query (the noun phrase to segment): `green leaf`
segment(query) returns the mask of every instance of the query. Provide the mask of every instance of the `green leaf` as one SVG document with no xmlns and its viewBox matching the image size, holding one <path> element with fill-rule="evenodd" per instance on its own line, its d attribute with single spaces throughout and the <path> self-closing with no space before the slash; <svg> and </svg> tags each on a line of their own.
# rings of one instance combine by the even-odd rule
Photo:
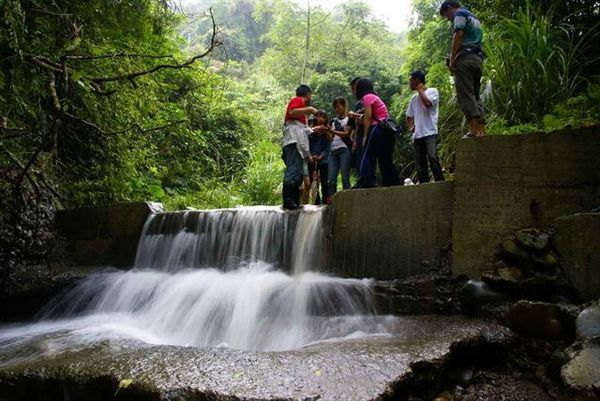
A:
<svg viewBox="0 0 600 401">
<path fill-rule="evenodd" d="M 156 184 L 149 185 L 149 187 L 148 188 L 150 192 L 155 198 L 160 199 L 164 197 L 165 196 L 165 192 L 161 186 Z"/>
</svg>

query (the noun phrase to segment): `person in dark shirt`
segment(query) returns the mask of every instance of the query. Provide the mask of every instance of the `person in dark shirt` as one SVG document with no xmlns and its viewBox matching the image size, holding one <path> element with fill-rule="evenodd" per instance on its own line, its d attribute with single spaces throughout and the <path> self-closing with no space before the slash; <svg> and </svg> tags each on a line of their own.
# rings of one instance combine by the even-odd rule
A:
<svg viewBox="0 0 600 401">
<path fill-rule="evenodd" d="M 445 0 L 440 7 L 440 15 L 453 22 L 453 35 L 451 52 L 448 62 L 448 67 L 454 77 L 457 100 L 461 107 L 470 128 L 470 132 L 465 137 L 473 136 L 480 137 L 485 135 L 485 119 L 484 106 L 480 96 L 480 88 L 483 69 L 483 61 L 484 57 L 482 47 L 483 33 L 480 21 L 468 10 L 462 7 L 457 0 Z"/>
<path fill-rule="evenodd" d="M 364 112 L 364 108 L 362 103 L 362 99 L 357 99 L 357 100 L 352 110 L 347 114 L 350 119 L 348 125 L 351 130 L 350 136 L 352 143 L 352 158 L 351 162 L 355 169 L 358 177 L 360 174 L 360 162 L 363 156 L 363 132 L 362 119 Z M 362 78 L 356 77 L 350 81 L 350 88 L 354 96 L 356 97 L 356 84 Z"/>
<path fill-rule="evenodd" d="M 328 198 L 328 161 L 330 150 L 330 136 L 328 131 L 324 131 L 320 129 L 315 130 L 314 127 L 320 127 L 327 126 L 328 122 L 328 117 L 325 111 L 318 110 L 313 121 L 313 131 L 309 137 L 309 141 L 312 163 L 309 163 L 309 174 L 311 186 L 316 179 L 320 179 L 321 188 L 320 195 L 318 191 L 313 204 L 319 205 Z"/>
</svg>

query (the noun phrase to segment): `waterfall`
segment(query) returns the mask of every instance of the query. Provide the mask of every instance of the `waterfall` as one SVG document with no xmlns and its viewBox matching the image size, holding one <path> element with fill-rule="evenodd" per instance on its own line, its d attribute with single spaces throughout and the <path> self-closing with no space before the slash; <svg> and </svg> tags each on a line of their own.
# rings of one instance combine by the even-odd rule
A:
<svg viewBox="0 0 600 401">
<path fill-rule="evenodd" d="M 317 270 L 321 263 L 322 215 L 323 208 L 313 207 L 305 207 L 302 213 L 285 213 L 281 208 L 261 206 L 231 209 L 161 213 L 150 216 L 142 231 L 135 263 L 135 267 L 174 271 L 184 268 L 219 268 L 229 272 L 238 268 L 243 264 L 260 261 L 297 274 L 307 270 Z"/>
<path fill-rule="evenodd" d="M 232 209 L 159 213 L 149 217 L 143 229 L 134 268 L 128 271 L 107 271 L 89 276 L 70 291 L 51 302 L 41 314 L 41 321 L 24 328 L 20 326 L 0 333 L 0 364 L 3 349 L 17 346 L 37 338 L 41 341 L 52 341 L 54 351 L 78 345 L 108 340 L 133 340 L 156 344 L 188 345 L 200 347 L 228 347 L 247 350 L 274 351 L 297 349 L 316 341 L 387 332 L 383 324 L 375 319 L 370 280 L 336 278 L 319 273 L 322 262 L 323 224 L 323 207 L 306 207 L 301 211 L 289 213 L 275 207 L 248 207 Z"/>
</svg>

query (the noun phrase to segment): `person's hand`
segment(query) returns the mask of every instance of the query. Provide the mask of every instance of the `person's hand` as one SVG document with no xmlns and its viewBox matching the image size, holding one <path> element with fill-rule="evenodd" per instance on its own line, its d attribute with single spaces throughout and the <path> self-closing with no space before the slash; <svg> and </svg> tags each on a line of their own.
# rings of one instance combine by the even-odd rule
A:
<svg viewBox="0 0 600 401">
<path fill-rule="evenodd" d="M 314 126 L 313 129 L 314 132 L 321 133 L 321 134 L 327 132 L 328 132 L 328 127 L 321 125 L 317 126 Z"/>
<path fill-rule="evenodd" d="M 357 149 L 357 145 L 358 147 L 357 141 L 353 141 L 352 146 L 352 152 L 355 152 Z"/>
<path fill-rule="evenodd" d="M 416 86 L 415 90 L 419 91 L 419 92 L 424 90 L 425 88 L 423 83 L 419 82 L 420 83 Z"/>
<path fill-rule="evenodd" d="M 308 114 L 316 114 L 318 111 L 319 110 L 314 107 L 308 106 L 310 107 L 307 107 Z"/>
</svg>

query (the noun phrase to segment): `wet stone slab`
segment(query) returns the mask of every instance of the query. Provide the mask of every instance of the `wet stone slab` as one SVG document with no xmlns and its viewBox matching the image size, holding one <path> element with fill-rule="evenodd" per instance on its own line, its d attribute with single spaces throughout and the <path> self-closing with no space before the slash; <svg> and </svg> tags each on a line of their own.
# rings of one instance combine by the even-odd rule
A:
<svg viewBox="0 0 600 401">
<path fill-rule="evenodd" d="M 377 336 L 316 343 L 295 351 L 279 352 L 254 352 L 217 348 L 203 348 L 145 344 L 125 341 L 108 341 L 53 356 L 47 349 L 45 355 L 19 362 L 8 363 L 8 358 L 26 354 L 27 350 L 14 350 L 14 355 L 0 355 L 4 364 L 0 369 L 0 392 L 8 400 L 29 399 L 44 388 L 44 384 L 76 383 L 84 385 L 103 379 L 113 394 L 122 380 L 131 380 L 131 384 L 121 394 L 134 391 L 146 395 L 134 399 L 238 399 L 271 400 L 276 399 L 365 400 L 391 396 L 391 386 L 410 374 L 410 365 L 416 362 L 440 360 L 449 356 L 451 344 L 484 337 L 494 342 L 510 337 L 508 330 L 491 322 L 457 317 L 418 316 L 397 318 L 393 336 Z"/>
</svg>

